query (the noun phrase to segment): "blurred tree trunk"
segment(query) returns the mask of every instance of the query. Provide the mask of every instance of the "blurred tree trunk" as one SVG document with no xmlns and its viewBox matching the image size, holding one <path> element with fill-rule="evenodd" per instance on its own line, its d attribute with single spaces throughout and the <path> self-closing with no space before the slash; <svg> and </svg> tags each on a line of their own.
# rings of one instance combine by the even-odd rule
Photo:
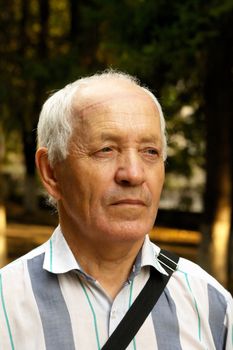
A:
<svg viewBox="0 0 233 350">
<path fill-rule="evenodd" d="M 76 42 L 77 42 L 78 35 L 80 23 L 79 9 L 80 1 L 74 0 L 69 0 L 70 18 L 70 27 L 69 36 L 70 42 L 74 44 Z"/>
<path fill-rule="evenodd" d="M 6 264 L 6 213 L 4 204 L 0 199 L 0 268 Z"/>
<path fill-rule="evenodd" d="M 37 187 L 36 180 L 35 162 L 36 140 L 36 130 L 38 118 L 42 103 L 45 81 L 43 75 L 29 84 L 25 86 L 26 93 L 29 93 L 28 89 L 32 84 L 33 88 L 34 101 L 31 107 L 31 113 L 25 114 L 23 130 L 23 144 L 26 172 L 25 181 L 24 204 L 26 212 L 36 212 L 37 208 L 37 195 L 36 191 Z M 38 66 L 40 65 L 43 71 L 43 65 L 46 66 L 48 55 L 48 43 L 47 45 L 49 30 L 48 24 L 49 22 L 49 0 L 39 0 L 39 22 L 40 28 L 38 36 L 38 41 L 36 49 L 36 56 L 35 61 L 38 60 Z M 29 15 L 28 0 L 22 0 L 22 10 L 21 33 L 23 38 L 22 42 L 21 51 L 25 56 L 28 44 L 27 35 L 27 29 L 26 27 Z"/>
<path fill-rule="evenodd" d="M 1 168 L 2 160 L 4 156 L 5 145 L 4 144 L 4 138 L 3 131 L 0 124 L 0 269 L 6 262 L 6 213 L 4 203 L 4 185 L 2 177 Z"/>
<path fill-rule="evenodd" d="M 228 258 L 229 256 L 228 265 L 228 280 L 227 287 L 228 289 L 231 293 L 233 296 L 233 209 L 232 207 L 231 216 L 231 223 L 230 234 L 228 252 Z M 232 202 L 233 200 L 233 194 L 232 196 Z"/>
<path fill-rule="evenodd" d="M 25 170 L 24 189 L 24 208 L 26 213 L 35 213 L 37 210 L 37 195 L 36 191 L 37 187 L 36 182 L 35 159 L 36 143 L 36 135 L 31 131 L 33 130 L 29 130 L 23 129 L 23 146 L 25 163 L 25 167 L 26 171 Z"/>
<path fill-rule="evenodd" d="M 231 136 L 231 147 L 230 151 L 231 151 L 230 155 L 231 161 L 231 205 L 231 216 L 230 235 L 229 239 L 228 258 L 228 282 L 227 286 L 229 290 L 232 294 L 233 296 L 233 139 Z M 233 117 L 231 120 L 231 124 L 230 129 L 232 133 L 233 130 Z"/>
<path fill-rule="evenodd" d="M 201 248 L 201 262 L 222 284 L 227 285 L 228 257 L 228 249 L 230 226 L 231 196 L 231 171 L 232 157 L 230 152 L 231 138 L 231 125 L 233 117 L 232 103 L 233 97 L 232 66 L 233 61 L 232 48 L 232 42 L 233 38 L 230 24 L 232 20 L 232 13 L 228 19 L 220 29 L 220 35 L 209 48 L 206 58 L 206 74 L 204 82 L 204 90 L 203 94 L 205 103 L 204 110 L 206 118 L 207 128 L 206 173 L 207 171 L 206 185 L 206 189 L 204 201 L 205 210 L 203 228 L 202 226 L 203 238 L 203 242 Z M 209 259 L 205 259 L 208 255 Z"/>
<path fill-rule="evenodd" d="M 20 108 L 18 110 L 18 118 L 23 121 L 22 126 L 22 138 L 25 166 L 24 193 L 24 208 L 27 213 L 35 212 L 36 208 L 36 199 L 34 181 L 35 176 L 34 163 L 34 159 L 33 154 L 35 150 L 35 141 L 32 145 L 33 140 L 31 122 L 32 116 L 30 112 L 30 107 L 28 103 L 28 97 L 30 93 L 30 84 L 27 78 L 21 82 L 22 83 L 20 87 L 22 95 L 25 98 L 20 100 L 20 102 L 22 101 Z M 18 38 L 19 46 L 18 50 L 19 58 L 19 65 L 22 77 L 24 76 L 25 68 L 25 63 L 27 59 L 27 52 L 30 45 L 30 41 L 28 35 L 28 30 L 27 30 L 30 13 L 29 9 L 30 7 L 30 1 L 26 0 L 21 0 L 20 7 L 21 5 L 20 12 L 21 16 L 19 24 L 19 31 Z"/>
</svg>

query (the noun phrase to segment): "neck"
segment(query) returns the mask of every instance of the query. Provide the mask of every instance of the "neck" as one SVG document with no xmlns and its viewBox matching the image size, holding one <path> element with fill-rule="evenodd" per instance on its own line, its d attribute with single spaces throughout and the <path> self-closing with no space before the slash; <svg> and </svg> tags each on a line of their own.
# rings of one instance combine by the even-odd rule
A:
<svg viewBox="0 0 233 350">
<path fill-rule="evenodd" d="M 127 254 L 119 254 L 115 259 L 107 257 L 102 255 L 102 256 L 96 254 L 89 259 L 87 255 L 81 254 L 83 255 L 77 254 L 77 259 L 79 263 L 82 267 L 85 272 L 90 275 L 97 280 L 101 285 L 110 298 L 114 299 L 126 281 L 129 275 L 131 270 L 137 254 L 133 253 L 129 254 L 127 250 Z"/>
<path fill-rule="evenodd" d="M 91 242 L 87 237 L 83 237 L 77 234 L 72 235 L 72 231 L 69 231 L 61 225 L 62 231 L 66 240 L 76 259 L 83 270 L 99 282 L 109 297 L 114 299 L 122 287 L 127 280 L 137 255 L 143 243 L 144 239 L 132 242 Z"/>
</svg>

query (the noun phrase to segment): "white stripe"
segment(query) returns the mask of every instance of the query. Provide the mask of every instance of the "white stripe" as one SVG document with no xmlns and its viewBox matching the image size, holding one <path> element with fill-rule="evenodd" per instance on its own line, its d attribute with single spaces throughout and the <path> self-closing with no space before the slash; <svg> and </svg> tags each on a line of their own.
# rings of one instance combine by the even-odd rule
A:
<svg viewBox="0 0 233 350">
<path fill-rule="evenodd" d="M 42 329 L 42 326 L 39 314 L 31 288 L 27 288 L 30 284 L 27 268 L 25 265 L 26 261 L 22 260 L 7 268 L 7 272 L 3 273 L 4 277 L 4 296 L 12 332 L 13 339 L 15 344 L 15 350 L 19 349 L 28 350 L 45 350 L 44 337 Z M 0 347 L 0 349 L 8 350 L 12 349 L 7 346 Z M 0 322 L 2 322 L 2 318 L 0 313 Z M 1 334 L 0 338 L 2 338 Z"/>
</svg>

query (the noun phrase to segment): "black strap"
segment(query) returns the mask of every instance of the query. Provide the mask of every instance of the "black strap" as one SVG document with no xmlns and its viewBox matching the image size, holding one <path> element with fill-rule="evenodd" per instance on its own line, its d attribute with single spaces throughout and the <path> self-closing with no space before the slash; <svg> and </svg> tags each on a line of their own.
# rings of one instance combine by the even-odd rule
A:
<svg viewBox="0 0 233 350">
<path fill-rule="evenodd" d="M 105 344 L 102 348 L 102 350 L 125 350 L 136 334 L 156 303 L 162 293 L 172 274 L 176 269 L 178 263 L 179 257 L 172 253 L 161 249 L 158 259 L 168 274 L 168 276 L 161 273 L 154 268 L 151 268 L 150 277 L 142 290 L 120 323 L 109 338 Z"/>
</svg>

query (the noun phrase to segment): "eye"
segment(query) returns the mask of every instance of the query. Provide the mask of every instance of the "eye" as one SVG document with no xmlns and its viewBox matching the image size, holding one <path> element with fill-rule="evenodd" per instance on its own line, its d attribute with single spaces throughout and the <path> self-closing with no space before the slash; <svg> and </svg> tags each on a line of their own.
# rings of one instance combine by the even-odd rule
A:
<svg viewBox="0 0 233 350">
<path fill-rule="evenodd" d="M 149 147 L 144 149 L 143 148 L 142 152 L 145 157 L 149 159 L 153 160 L 157 159 L 160 155 L 160 153 L 158 149 L 153 147 Z"/>
<path fill-rule="evenodd" d="M 94 153 L 95 157 L 100 158 L 108 158 L 112 156 L 114 151 L 115 150 L 111 147 L 107 146 L 105 147 L 104 147 L 98 150 Z"/>
<path fill-rule="evenodd" d="M 151 155 L 157 155 L 158 153 L 158 151 L 156 149 L 150 148 L 146 150 L 147 153 Z"/>
<path fill-rule="evenodd" d="M 112 152 L 112 148 L 108 147 L 105 147 L 100 150 L 99 151 L 99 152 L 106 153 Z"/>
</svg>

